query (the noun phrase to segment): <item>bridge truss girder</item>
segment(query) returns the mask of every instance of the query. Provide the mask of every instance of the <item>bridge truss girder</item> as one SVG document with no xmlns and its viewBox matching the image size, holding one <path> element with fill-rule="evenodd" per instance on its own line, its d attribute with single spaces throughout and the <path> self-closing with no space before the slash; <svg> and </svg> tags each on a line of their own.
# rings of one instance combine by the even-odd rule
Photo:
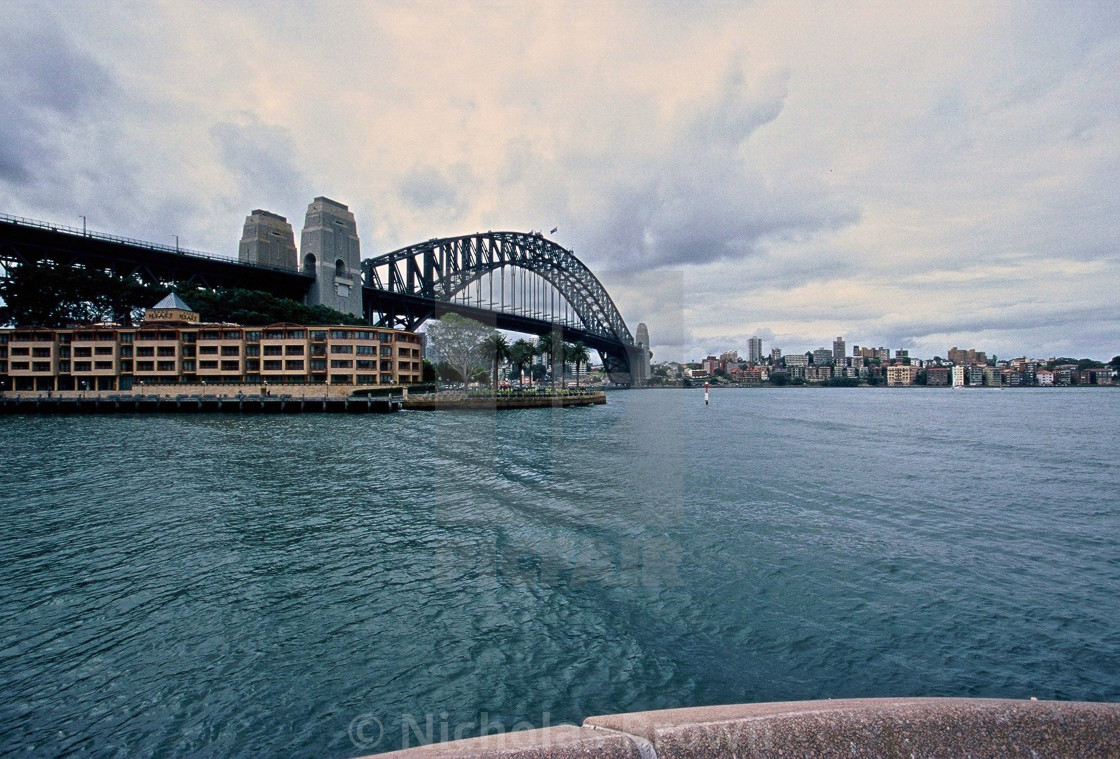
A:
<svg viewBox="0 0 1120 759">
<path fill-rule="evenodd" d="M 599 353 L 614 382 L 631 384 L 633 362 L 642 355 L 611 297 L 593 273 L 569 251 L 536 233 L 490 232 L 451 238 L 434 239 L 363 261 L 364 300 L 367 319 L 374 325 L 414 330 L 426 320 L 453 311 L 502 329 L 541 335 L 558 330 L 565 340 L 580 340 Z M 525 315 L 473 307 L 453 299 L 477 280 L 508 267 L 520 269 L 547 281 L 569 304 L 582 326 L 558 324 Z"/>
</svg>

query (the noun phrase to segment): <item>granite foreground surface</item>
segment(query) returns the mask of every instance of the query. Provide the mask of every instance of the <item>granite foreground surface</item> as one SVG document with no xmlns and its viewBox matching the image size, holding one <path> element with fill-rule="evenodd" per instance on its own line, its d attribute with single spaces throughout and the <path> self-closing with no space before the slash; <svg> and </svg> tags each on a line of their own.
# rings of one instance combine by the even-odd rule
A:
<svg viewBox="0 0 1120 759">
<path fill-rule="evenodd" d="M 1120 703 L 1103 703 L 951 698 L 888 698 L 787 702 L 690 708 L 590 717 L 580 727 L 564 726 L 437 744 L 379 755 L 404 759 L 488 759 L 492 757 L 567 759 L 571 757 L 633 757 L 637 759 L 707 759 L 711 757 L 900 757 L 929 756 L 1010 757 L 1033 756 L 1062 757 L 1120 757 Z"/>
</svg>

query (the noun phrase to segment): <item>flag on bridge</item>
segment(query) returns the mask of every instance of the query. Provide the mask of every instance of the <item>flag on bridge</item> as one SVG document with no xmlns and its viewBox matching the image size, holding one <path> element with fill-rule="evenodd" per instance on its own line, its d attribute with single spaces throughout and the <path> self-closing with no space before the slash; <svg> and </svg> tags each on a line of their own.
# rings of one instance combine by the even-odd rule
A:
<svg viewBox="0 0 1120 759">
<path fill-rule="evenodd" d="M 550 230 L 550 234 L 553 234 L 557 232 L 558 228 L 559 227 L 554 227 L 554 228 Z"/>
</svg>

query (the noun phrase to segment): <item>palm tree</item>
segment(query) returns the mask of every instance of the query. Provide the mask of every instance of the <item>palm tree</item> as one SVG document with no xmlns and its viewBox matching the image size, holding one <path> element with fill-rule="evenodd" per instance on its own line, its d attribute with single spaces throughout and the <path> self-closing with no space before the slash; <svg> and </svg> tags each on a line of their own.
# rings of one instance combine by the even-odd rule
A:
<svg viewBox="0 0 1120 759">
<path fill-rule="evenodd" d="M 509 361 L 517 368 L 519 381 L 522 379 L 525 364 L 530 363 L 532 359 L 536 354 L 536 347 L 530 342 L 522 338 L 513 343 L 509 349 Z"/>
<path fill-rule="evenodd" d="M 579 341 L 569 346 L 570 350 L 566 350 L 566 360 L 575 364 L 577 392 L 579 389 L 579 374 L 580 366 L 589 362 L 590 358 L 589 350 L 582 341 Z"/>
<path fill-rule="evenodd" d="M 496 392 L 497 387 L 499 364 L 509 358 L 510 347 L 506 338 L 502 333 L 495 331 L 483 340 L 480 347 L 483 356 L 488 362 L 492 362 L 494 370 L 491 377 L 494 391 Z"/>
<path fill-rule="evenodd" d="M 555 388 L 557 365 L 563 358 L 563 343 L 559 332 L 549 332 L 539 338 L 537 345 L 537 352 L 541 355 L 547 357 L 552 374 L 552 380 L 553 388 Z"/>
</svg>

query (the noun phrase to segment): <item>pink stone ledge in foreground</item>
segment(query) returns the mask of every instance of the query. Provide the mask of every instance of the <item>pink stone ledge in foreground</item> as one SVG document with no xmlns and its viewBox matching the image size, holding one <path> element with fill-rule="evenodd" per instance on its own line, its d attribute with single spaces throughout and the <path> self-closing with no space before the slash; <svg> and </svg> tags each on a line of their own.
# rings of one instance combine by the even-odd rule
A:
<svg viewBox="0 0 1120 759">
<path fill-rule="evenodd" d="M 401 759 L 566 759 L 578 757 L 623 757 L 635 759 L 703 759 L 721 757 L 1120 757 L 1120 703 L 1071 702 L 952 698 L 886 698 L 764 703 L 690 708 L 590 717 L 581 726 L 563 726 L 431 745 L 379 755 Z"/>
</svg>

